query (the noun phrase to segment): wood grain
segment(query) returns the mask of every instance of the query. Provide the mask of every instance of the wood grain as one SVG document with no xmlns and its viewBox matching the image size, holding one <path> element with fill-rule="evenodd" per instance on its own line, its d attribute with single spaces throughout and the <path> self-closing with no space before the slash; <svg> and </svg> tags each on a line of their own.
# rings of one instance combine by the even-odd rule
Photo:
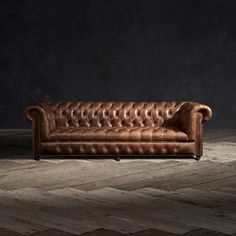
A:
<svg viewBox="0 0 236 236">
<path fill-rule="evenodd" d="M 205 130 L 204 154 L 200 162 L 190 159 L 133 158 L 122 158 L 120 162 L 108 158 L 96 160 L 92 158 L 88 159 L 80 158 L 76 159 L 64 158 L 43 158 L 37 162 L 32 159 L 31 148 L 31 130 L 0 130 L 0 236 L 18 236 L 22 235 L 39 236 L 69 236 L 73 235 L 94 236 L 122 236 L 126 235 L 141 236 L 161 235 L 165 236 L 178 235 L 193 236 L 197 235 L 216 236 L 232 235 L 236 234 L 236 130 Z"/>
</svg>

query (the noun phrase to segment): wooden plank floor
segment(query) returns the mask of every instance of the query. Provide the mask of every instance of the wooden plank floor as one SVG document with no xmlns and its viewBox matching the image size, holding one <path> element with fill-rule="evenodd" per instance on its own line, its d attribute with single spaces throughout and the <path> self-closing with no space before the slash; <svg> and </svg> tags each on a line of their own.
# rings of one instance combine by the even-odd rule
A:
<svg viewBox="0 0 236 236">
<path fill-rule="evenodd" d="M 149 236 L 168 235 L 201 236 L 236 235 L 236 130 L 209 130 L 205 131 L 204 154 L 200 162 L 190 158 L 175 159 L 147 158 L 123 158 L 118 162 L 110 158 L 102 159 L 70 159 L 44 158 L 37 162 L 32 159 L 31 150 L 31 130 L 0 130 L 0 235 L 61 236 L 72 235 L 95 236 Z"/>
</svg>

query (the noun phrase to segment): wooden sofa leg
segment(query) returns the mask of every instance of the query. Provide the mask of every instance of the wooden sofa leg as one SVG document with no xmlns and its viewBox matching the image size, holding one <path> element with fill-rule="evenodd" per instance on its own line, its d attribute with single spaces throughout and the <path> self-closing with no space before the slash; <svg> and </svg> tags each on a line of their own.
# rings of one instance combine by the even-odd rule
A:
<svg viewBox="0 0 236 236">
<path fill-rule="evenodd" d="M 115 156 L 115 160 L 118 161 L 120 161 L 120 156 Z"/>
<path fill-rule="evenodd" d="M 34 155 L 34 159 L 37 161 L 41 160 L 40 159 L 40 155 Z"/>
<path fill-rule="evenodd" d="M 195 159 L 198 161 L 202 158 L 201 157 L 200 155 L 196 155 Z"/>
</svg>

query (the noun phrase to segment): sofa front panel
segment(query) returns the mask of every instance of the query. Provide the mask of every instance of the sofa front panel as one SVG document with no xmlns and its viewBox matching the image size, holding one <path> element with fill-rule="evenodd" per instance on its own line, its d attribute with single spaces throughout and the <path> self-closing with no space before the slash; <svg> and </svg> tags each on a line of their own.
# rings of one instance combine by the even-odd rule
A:
<svg viewBox="0 0 236 236">
<path fill-rule="evenodd" d="M 50 135 L 50 141 L 109 141 L 134 141 L 132 142 L 141 141 L 188 141 L 188 137 L 187 134 L 179 130 L 172 128 L 157 127 L 153 128 L 149 127 L 133 127 L 111 128 L 103 127 L 101 128 L 58 128 L 53 131 Z"/>
<path fill-rule="evenodd" d="M 48 103 L 52 110 L 55 118 L 55 123 L 57 128 L 70 127 L 118 127 L 116 128 L 125 127 L 155 127 L 168 126 L 169 122 L 172 126 L 177 122 L 173 118 L 176 113 L 185 102 L 160 102 L 162 103 L 154 102 L 129 102 L 125 103 L 119 102 L 87 102 L 89 103 L 81 102 L 67 102 L 65 103 Z"/>
<path fill-rule="evenodd" d="M 112 155 L 116 154 L 121 155 L 173 155 L 181 154 L 182 155 L 186 154 L 187 155 L 194 155 L 196 151 L 196 147 L 194 142 L 108 142 L 110 143 L 104 142 L 49 142 L 47 143 L 41 143 L 41 154 L 54 155 Z"/>
</svg>

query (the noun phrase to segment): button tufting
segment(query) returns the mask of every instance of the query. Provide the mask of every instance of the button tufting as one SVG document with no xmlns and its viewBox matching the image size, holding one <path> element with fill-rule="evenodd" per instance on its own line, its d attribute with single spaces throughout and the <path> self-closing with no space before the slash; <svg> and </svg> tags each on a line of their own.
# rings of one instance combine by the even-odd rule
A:
<svg viewBox="0 0 236 236">
<path fill-rule="evenodd" d="M 118 154 L 119 154 L 120 150 L 121 149 L 117 146 L 115 146 L 114 149 L 115 153 Z"/>
<path fill-rule="evenodd" d="M 152 155 L 153 154 L 155 153 L 155 149 L 154 146 L 152 146 L 149 151 Z"/>
<path fill-rule="evenodd" d="M 163 147 L 161 150 L 161 153 L 164 154 L 167 152 L 166 148 Z"/>
<path fill-rule="evenodd" d="M 68 146 L 68 153 L 72 154 L 73 152 L 73 150 L 71 146 Z"/>
<path fill-rule="evenodd" d="M 95 147 L 93 145 L 91 148 L 91 153 L 95 154 L 97 152 Z"/>
<path fill-rule="evenodd" d="M 79 149 L 80 153 L 83 153 L 81 154 L 85 153 L 85 150 L 82 144 L 81 146 L 80 144 Z"/>
<path fill-rule="evenodd" d="M 202 140 L 199 137 L 199 128 L 196 132 L 196 121 L 198 125 L 210 119 L 212 115 L 211 109 L 205 105 L 191 102 L 136 102 L 128 102 L 124 103 L 120 102 L 60 102 L 54 103 L 48 102 L 34 105 L 27 108 L 27 119 L 31 121 L 35 119 L 40 115 L 40 124 L 36 121 L 33 129 L 41 132 L 34 132 L 34 135 L 40 135 L 39 140 L 42 141 L 35 144 L 33 149 L 41 154 L 87 154 L 91 153 L 94 154 L 121 153 L 125 154 L 140 153 L 156 153 L 163 154 L 170 153 L 201 154 L 202 150 L 201 145 Z M 191 119 L 191 117 L 197 117 L 200 119 Z M 193 115 L 198 113 L 198 116 Z"/>
<path fill-rule="evenodd" d="M 102 152 L 105 154 L 109 153 L 108 152 L 108 148 L 105 146 L 102 147 Z"/>
<path fill-rule="evenodd" d="M 60 116 L 67 120 L 71 120 L 71 118 L 76 116 L 78 120 L 82 120 L 87 119 L 88 123 L 85 122 L 81 124 L 79 121 L 79 127 L 98 127 L 107 126 L 108 123 L 112 124 L 112 127 L 130 127 L 137 126 L 141 127 L 148 126 L 161 126 L 166 120 L 171 118 L 178 110 L 183 103 L 100 103 L 96 102 L 92 103 L 70 103 L 59 103 L 51 104 L 53 112 L 56 117 Z M 66 124 L 66 121 L 63 127 L 70 126 L 74 126 L 73 123 Z M 107 123 L 102 124 L 104 119 L 108 119 Z M 60 123 L 60 126 L 63 126 L 63 124 Z M 96 116 L 96 123 L 94 120 Z M 137 119 L 139 120 L 137 123 Z"/>
<path fill-rule="evenodd" d="M 126 152 L 130 154 L 132 153 L 132 151 L 131 147 L 127 145 L 126 148 Z"/>
<path fill-rule="evenodd" d="M 143 154 L 144 152 L 143 147 L 140 145 L 138 148 L 139 153 Z"/>
<path fill-rule="evenodd" d="M 59 153 L 61 152 L 61 149 L 59 145 L 57 145 L 56 148 L 56 152 Z"/>
</svg>

